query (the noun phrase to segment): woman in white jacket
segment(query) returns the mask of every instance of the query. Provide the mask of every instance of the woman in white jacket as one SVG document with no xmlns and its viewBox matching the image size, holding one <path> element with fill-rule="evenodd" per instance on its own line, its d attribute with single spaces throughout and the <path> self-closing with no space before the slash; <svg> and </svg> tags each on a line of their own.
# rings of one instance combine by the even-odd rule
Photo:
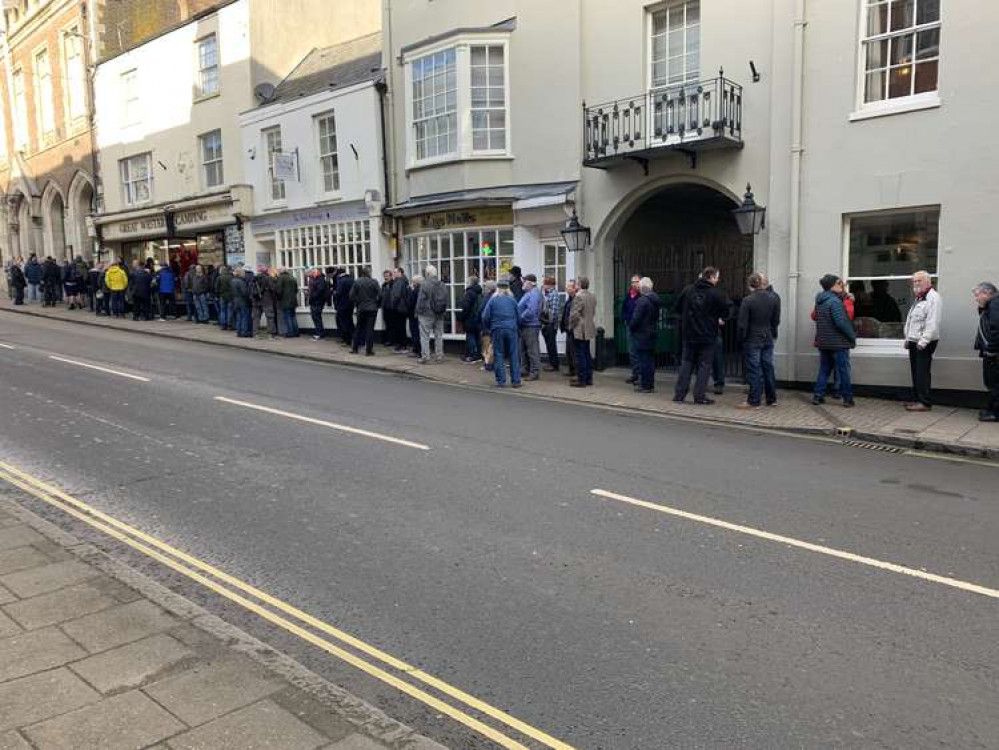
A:
<svg viewBox="0 0 999 750">
<path fill-rule="evenodd" d="M 912 287 L 915 298 L 908 312 L 904 327 L 905 345 L 909 353 L 910 365 L 914 396 L 913 402 L 906 405 L 906 410 L 920 412 L 932 409 L 931 392 L 931 373 L 932 359 L 939 340 L 941 317 L 941 302 L 939 294 L 933 289 L 930 274 L 924 271 L 918 271 L 913 275 Z"/>
</svg>

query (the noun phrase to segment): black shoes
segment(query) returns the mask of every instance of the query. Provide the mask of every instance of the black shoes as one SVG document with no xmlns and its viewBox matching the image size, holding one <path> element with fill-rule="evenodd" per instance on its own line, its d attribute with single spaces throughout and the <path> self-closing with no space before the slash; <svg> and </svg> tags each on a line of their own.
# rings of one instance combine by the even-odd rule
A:
<svg viewBox="0 0 999 750">
<path fill-rule="evenodd" d="M 697 399 L 693 402 L 697 405 L 711 405 L 715 404 L 715 400 L 708 398 L 704 398 L 700 399 Z"/>
<path fill-rule="evenodd" d="M 844 408 L 852 408 L 856 405 L 853 399 L 844 399 L 842 404 Z"/>
<path fill-rule="evenodd" d="M 825 403 L 825 399 L 826 398 L 815 395 L 817 396 L 813 396 L 812 403 L 814 405 L 822 405 Z"/>
<path fill-rule="evenodd" d="M 978 418 L 980 422 L 989 422 L 994 423 L 999 422 L 999 414 L 992 412 L 988 410 L 981 410 L 979 413 Z"/>
</svg>

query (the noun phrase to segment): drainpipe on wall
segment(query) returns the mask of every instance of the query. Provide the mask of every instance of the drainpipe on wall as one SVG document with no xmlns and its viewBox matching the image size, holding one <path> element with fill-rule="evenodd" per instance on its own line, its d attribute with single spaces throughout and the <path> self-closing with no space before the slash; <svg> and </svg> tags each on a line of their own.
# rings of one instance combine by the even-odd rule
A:
<svg viewBox="0 0 999 750">
<path fill-rule="evenodd" d="M 804 62 L 806 19 L 806 0 L 796 0 L 794 27 L 792 89 L 791 170 L 789 267 L 788 276 L 788 310 L 789 332 L 787 339 L 789 343 L 788 380 L 792 382 L 797 380 L 798 297 L 799 265 L 801 225 L 801 194 L 803 146 L 802 141 L 803 122 Z"/>
<path fill-rule="evenodd" d="M 87 78 L 88 122 L 90 133 L 91 157 L 91 166 L 94 183 L 93 187 L 92 210 L 95 215 L 100 211 L 103 197 L 103 189 L 100 178 L 98 153 L 95 88 L 96 66 L 96 57 L 93 53 L 93 46 L 96 40 L 96 27 L 94 15 L 89 12 L 87 0 L 80 3 L 81 14 L 84 24 L 83 41 L 85 74 Z M 100 261 L 100 238 L 96 239 L 91 250 L 91 254 L 96 260 Z"/>
</svg>

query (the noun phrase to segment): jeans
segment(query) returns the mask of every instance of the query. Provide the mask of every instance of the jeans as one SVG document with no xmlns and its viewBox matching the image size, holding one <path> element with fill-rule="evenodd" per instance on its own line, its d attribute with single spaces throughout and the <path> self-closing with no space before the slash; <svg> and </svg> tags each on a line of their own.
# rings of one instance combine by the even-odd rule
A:
<svg viewBox="0 0 999 750">
<path fill-rule="evenodd" d="M 175 317 L 176 315 L 174 308 L 174 301 L 172 293 L 160 293 L 159 296 L 160 312 L 160 316 L 164 318 L 168 316 Z"/>
<path fill-rule="evenodd" d="M 421 353 L 420 328 L 418 319 L 414 316 L 408 318 L 409 334 L 414 353 L 419 356 Z"/>
<path fill-rule="evenodd" d="M 497 384 L 506 385 L 506 366 L 508 361 L 511 371 L 511 381 L 514 385 L 521 383 L 521 370 L 519 352 L 519 344 L 517 331 L 510 329 L 505 328 L 501 329 L 493 329 L 490 333 L 495 360 L 494 365 L 494 371 Z"/>
<path fill-rule="evenodd" d="M 999 356 L 983 357 L 983 381 L 985 386 L 989 393 L 987 410 L 999 417 Z"/>
<path fill-rule="evenodd" d="M 325 336 L 325 329 L 323 321 L 323 311 L 326 305 L 310 305 L 310 315 L 313 323 L 314 335 L 321 338 Z"/>
<path fill-rule="evenodd" d="M 712 379 L 716 387 L 725 387 L 725 374 L 726 366 L 724 340 L 721 335 L 717 337 L 712 364 Z"/>
<path fill-rule="evenodd" d="M 193 322 L 195 319 L 196 313 L 194 297 L 193 293 L 188 291 L 189 292 L 184 292 L 184 296 L 186 313 L 186 317 L 189 322 Z"/>
<path fill-rule="evenodd" d="M 419 316 L 421 348 L 421 356 L 425 359 L 429 357 L 430 349 L 430 340 L 432 334 L 435 342 L 435 356 L 437 360 L 443 360 L 443 317 L 435 316 L 431 317 Z"/>
<path fill-rule="evenodd" d="M 749 386 L 748 403 L 755 406 L 759 406 L 764 392 L 769 405 L 777 402 L 775 372 L 773 363 L 774 345 L 772 341 L 765 342 L 746 342 L 744 352 L 746 379 Z"/>
<path fill-rule="evenodd" d="M 575 339 L 573 340 L 577 372 L 577 378 L 579 383 L 586 385 L 592 385 L 593 381 L 593 363 L 589 340 L 582 340 Z"/>
<path fill-rule="evenodd" d="M 684 342 L 682 353 L 681 367 L 675 388 L 674 398 L 678 401 L 684 400 L 689 390 L 691 377 L 696 367 L 696 377 L 693 392 L 695 402 L 704 401 L 708 379 L 712 368 L 716 345 L 715 340 L 707 343 L 689 342 Z"/>
<path fill-rule="evenodd" d="M 540 344 L 539 340 L 540 328 L 526 327 L 520 330 L 520 336 L 526 355 L 526 360 L 524 363 L 527 367 L 529 374 L 532 378 L 540 373 Z"/>
<path fill-rule="evenodd" d="M 396 338 L 398 329 L 397 326 L 397 314 L 392 310 L 385 308 L 382 311 L 382 318 L 384 328 L 382 338 L 383 344 L 387 346 L 397 346 Z"/>
<path fill-rule="evenodd" d="M 372 353 L 374 345 L 374 330 L 377 317 L 377 311 L 369 312 L 358 312 L 357 321 L 352 346 L 352 351 L 356 354 L 362 344 L 368 354 Z"/>
<path fill-rule="evenodd" d="M 28 301 L 39 301 L 39 284 L 35 283 L 28 283 L 27 285 L 28 295 Z"/>
<path fill-rule="evenodd" d="M 546 352 L 549 364 L 554 371 L 559 371 L 559 357 L 557 347 L 557 328 L 553 325 L 542 326 L 541 333 L 545 342 Z"/>
<path fill-rule="evenodd" d="M 207 294 L 194 294 L 193 296 L 197 322 L 201 323 L 208 322 L 209 316 Z"/>
<path fill-rule="evenodd" d="M 636 383 L 640 381 L 641 373 L 638 344 L 635 338 L 626 326 L 625 331 L 629 362 L 632 378 Z"/>
<path fill-rule="evenodd" d="M 655 368 L 655 349 L 651 348 L 636 348 L 636 352 L 639 368 L 639 378 L 638 383 L 643 390 L 651 390 L 654 388 Z M 629 335 L 629 347 L 631 343 L 631 338 Z"/>
<path fill-rule="evenodd" d="M 289 338 L 299 336 L 299 328 L 295 308 L 281 308 L 281 314 L 285 329 L 284 336 Z"/>
<path fill-rule="evenodd" d="M 466 330 L 466 341 L 467 357 L 470 359 L 477 359 L 481 358 L 481 353 L 480 332 L 477 330 Z"/>
<path fill-rule="evenodd" d="M 250 308 L 246 306 L 234 307 L 233 310 L 235 329 L 238 337 L 252 337 L 252 326 L 250 314 Z"/>
<path fill-rule="evenodd" d="M 848 349 L 820 349 L 820 367 L 818 377 L 814 389 L 814 395 L 819 398 L 824 398 L 830 373 L 835 369 L 839 380 L 840 392 L 845 403 L 853 401 L 850 353 Z"/>
<path fill-rule="evenodd" d="M 931 373 L 932 359 L 938 343 L 937 341 L 931 341 L 924 349 L 920 350 L 915 342 L 906 342 L 909 353 L 911 375 L 913 384 L 914 402 L 928 406 L 932 406 L 931 391 Z"/>
<path fill-rule="evenodd" d="M 221 329 L 226 329 L 234 326 L 233 303 L 220 298 L 218 301 L 218 322 Z"/>
<path fill-rule="evenodd" d="M 111 314 L 115 316 L 123 315 L 125 307 L 125 295 L 123 291 L 112 291 L 110 294 L 110 306 Z"/>
</svg>

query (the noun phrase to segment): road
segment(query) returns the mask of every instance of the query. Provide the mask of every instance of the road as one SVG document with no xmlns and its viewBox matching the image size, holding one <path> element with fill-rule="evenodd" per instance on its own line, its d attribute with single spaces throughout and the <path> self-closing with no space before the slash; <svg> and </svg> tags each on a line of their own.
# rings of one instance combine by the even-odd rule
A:
<svg viewBox="0 0 999 750">
<path fill-rule="evenodd" d="M 359 370 L 0 313 L 0 366 L 0 457 L 8 463 L 401 659 L 575 748 L 999 748 L 999 469 L 973 463 L 873 452 L 815 439 L 734 430 L 439 384 Z M 496 747 L 474 730 L 61 514 L 31 499 L 32 507 L 209 608 L 425 734 L 456 748 Z M 530 748 L 541 742 L 489 720 Z M 90 364 L 145 378 L 139 380 L 77 364 Z"/>
</svg>

